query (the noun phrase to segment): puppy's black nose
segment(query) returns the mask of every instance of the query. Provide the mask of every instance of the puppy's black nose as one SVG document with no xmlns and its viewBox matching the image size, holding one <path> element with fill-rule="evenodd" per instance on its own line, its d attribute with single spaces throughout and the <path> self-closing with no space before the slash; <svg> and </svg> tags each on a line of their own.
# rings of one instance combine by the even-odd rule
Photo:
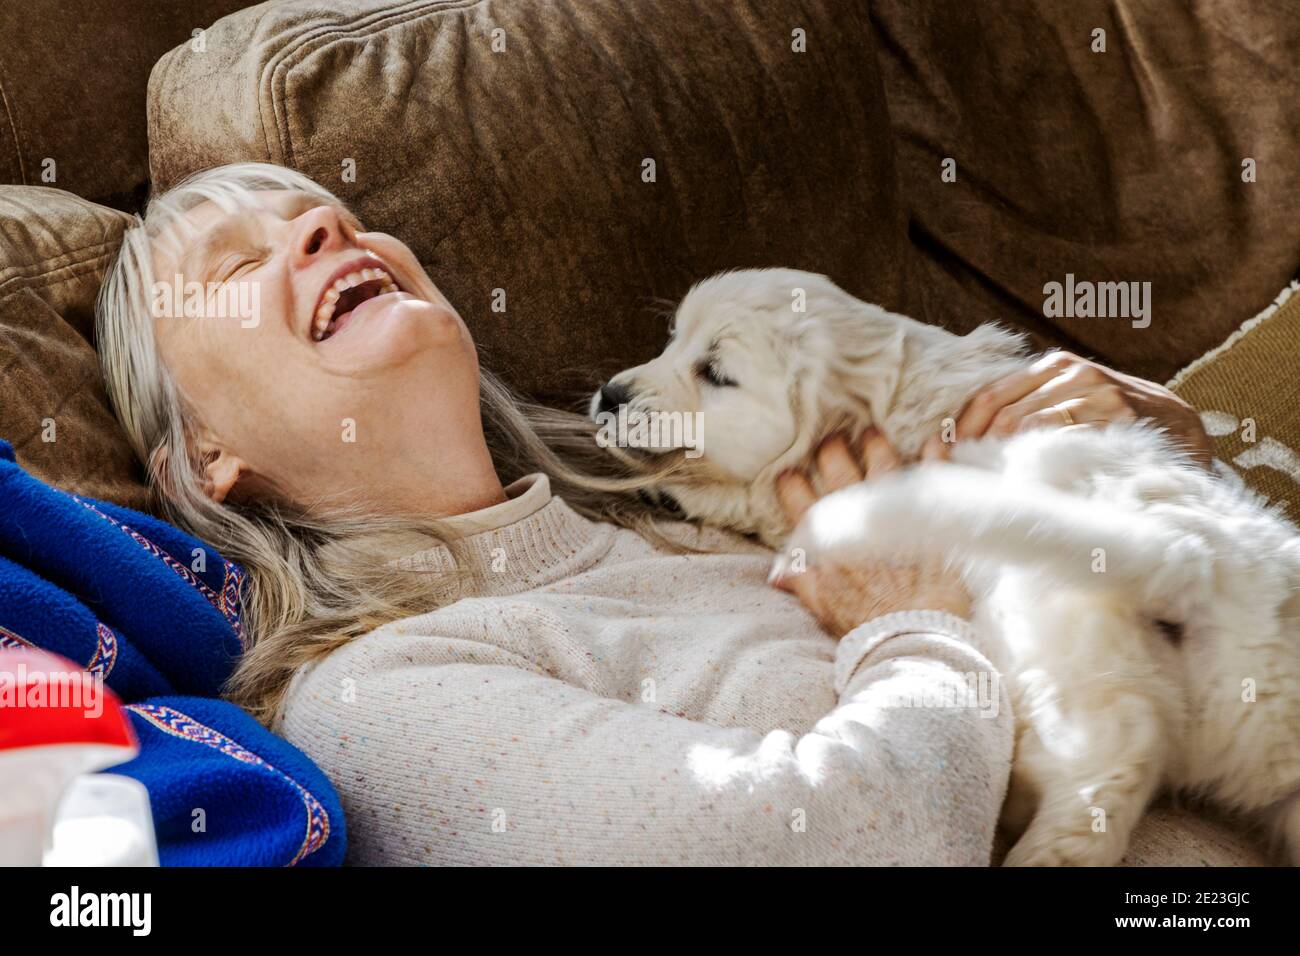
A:
<svg viewBox="0 0 1300 956">
<path fill-rule="evenodd" d="M 597 413 L 615 412 L 619 406 L 628 403 L 631 398 L 631 392 L 627 387 L 610 382 L 603 385 L 599 391 L 599 400 L 597 404 Z"/>
</svg>

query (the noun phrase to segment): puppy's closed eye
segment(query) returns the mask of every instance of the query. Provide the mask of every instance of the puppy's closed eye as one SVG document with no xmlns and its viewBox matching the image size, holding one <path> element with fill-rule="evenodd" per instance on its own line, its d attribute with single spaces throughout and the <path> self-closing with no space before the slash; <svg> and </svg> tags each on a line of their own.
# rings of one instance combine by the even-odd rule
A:
<svg viewBox="0 0 1300 956">
<path fill-rule="evenodd" d="M 727 387 L 734 387 L 738 385 L 737 381 L 724 374 L 716 357 L 709 357 L 698 363 L 695 370 L 698 377 L 702 380 L 714 387 L 722 388 Z"/>
</svg>

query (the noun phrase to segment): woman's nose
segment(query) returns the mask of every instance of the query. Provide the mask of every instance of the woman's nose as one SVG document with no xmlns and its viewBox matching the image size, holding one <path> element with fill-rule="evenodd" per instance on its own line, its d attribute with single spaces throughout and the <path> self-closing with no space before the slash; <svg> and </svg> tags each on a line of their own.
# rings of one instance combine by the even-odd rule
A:
<svg viewBox="0 0 1300 956">
<path fill-rule="evenodd" d="M 328 206 L 320 206 L 303 213 L 294 221 L 295 233 L 295 256 L 301 265 L 308 264 L 323 253 L 336 250 L 346 242 L 341 220 L 336 211 Z"/>
</svg>

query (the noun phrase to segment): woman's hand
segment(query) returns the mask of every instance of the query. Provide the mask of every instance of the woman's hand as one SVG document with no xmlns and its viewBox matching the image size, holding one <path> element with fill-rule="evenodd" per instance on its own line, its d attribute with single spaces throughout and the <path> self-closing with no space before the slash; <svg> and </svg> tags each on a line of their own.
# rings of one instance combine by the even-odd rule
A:
<svg viewBox="0 0 1300 956">
<path fill-rule="evenodd" d="M 1004 436 L 1030 428 L 1073 425 L 1090 426 L 1147 418 L 1162 426 L 1203 465 L 1210 465 L 1213 447 L 1197 413 L 1191 406 L 1160 385 L 1115 371 L 1065 351 L 1056 351 L 1044 356 L 1030 367 L 1003 378 L 975 394 L 956 422 L 956 440 L 977 438 L 986 434 Z"/>
<path fill-rule="evenodd" d="M 787 574 L 773 582 L 776 586 L 793 593 L 830 633 L 839 638 L 860 624 L 889 613 L 905 610 L 927 610 L 946 611 L 966 619 L 970 613 L 970 596 L 955 571 L 946 569 L 940 560 L 918 564 L 896 564 L 877 562 L 849 566 L 825 565 Z M 864 436 L 861 458 L 855 455 L 843 437 L 835 436 L 824 443 L 817 453 L 816 464 L 823 495 L 864 480 L 871 480 L 901 466 L 898 457 L 885 438 L 873 429 Z M 778 495 L 792 527 L 819 497 L 806 473 L 795 471 L 781 475 L 777 484 Z"/>
</svg>

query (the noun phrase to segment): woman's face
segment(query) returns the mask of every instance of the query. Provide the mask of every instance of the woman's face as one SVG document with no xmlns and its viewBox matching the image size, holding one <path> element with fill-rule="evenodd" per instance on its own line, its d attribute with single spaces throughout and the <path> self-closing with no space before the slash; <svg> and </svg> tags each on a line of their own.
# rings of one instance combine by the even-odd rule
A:
<svg viewBox="0 0 1300 956">
<path fill-rule="evenodd" d="M 287 190 L 260 192 L 256 208 L 228 214 L 210 202 L 195 208 L 186 217 L 194 231 L 160 236 L 153 246 L 155 326 L 162 358 L 198 419 L 199 453 L 205 463 L 209 492 L 214 499 L 272 496 L 307 507 L 324 500 L 361 504 L 385 513 L 457 513 L 499 500 L 500 490 L 481 431 L 476 350 L 464 323 L 403 243 L 382 233 L 365 233 L 344 209 L 309 194 Z"/>
</svg>

